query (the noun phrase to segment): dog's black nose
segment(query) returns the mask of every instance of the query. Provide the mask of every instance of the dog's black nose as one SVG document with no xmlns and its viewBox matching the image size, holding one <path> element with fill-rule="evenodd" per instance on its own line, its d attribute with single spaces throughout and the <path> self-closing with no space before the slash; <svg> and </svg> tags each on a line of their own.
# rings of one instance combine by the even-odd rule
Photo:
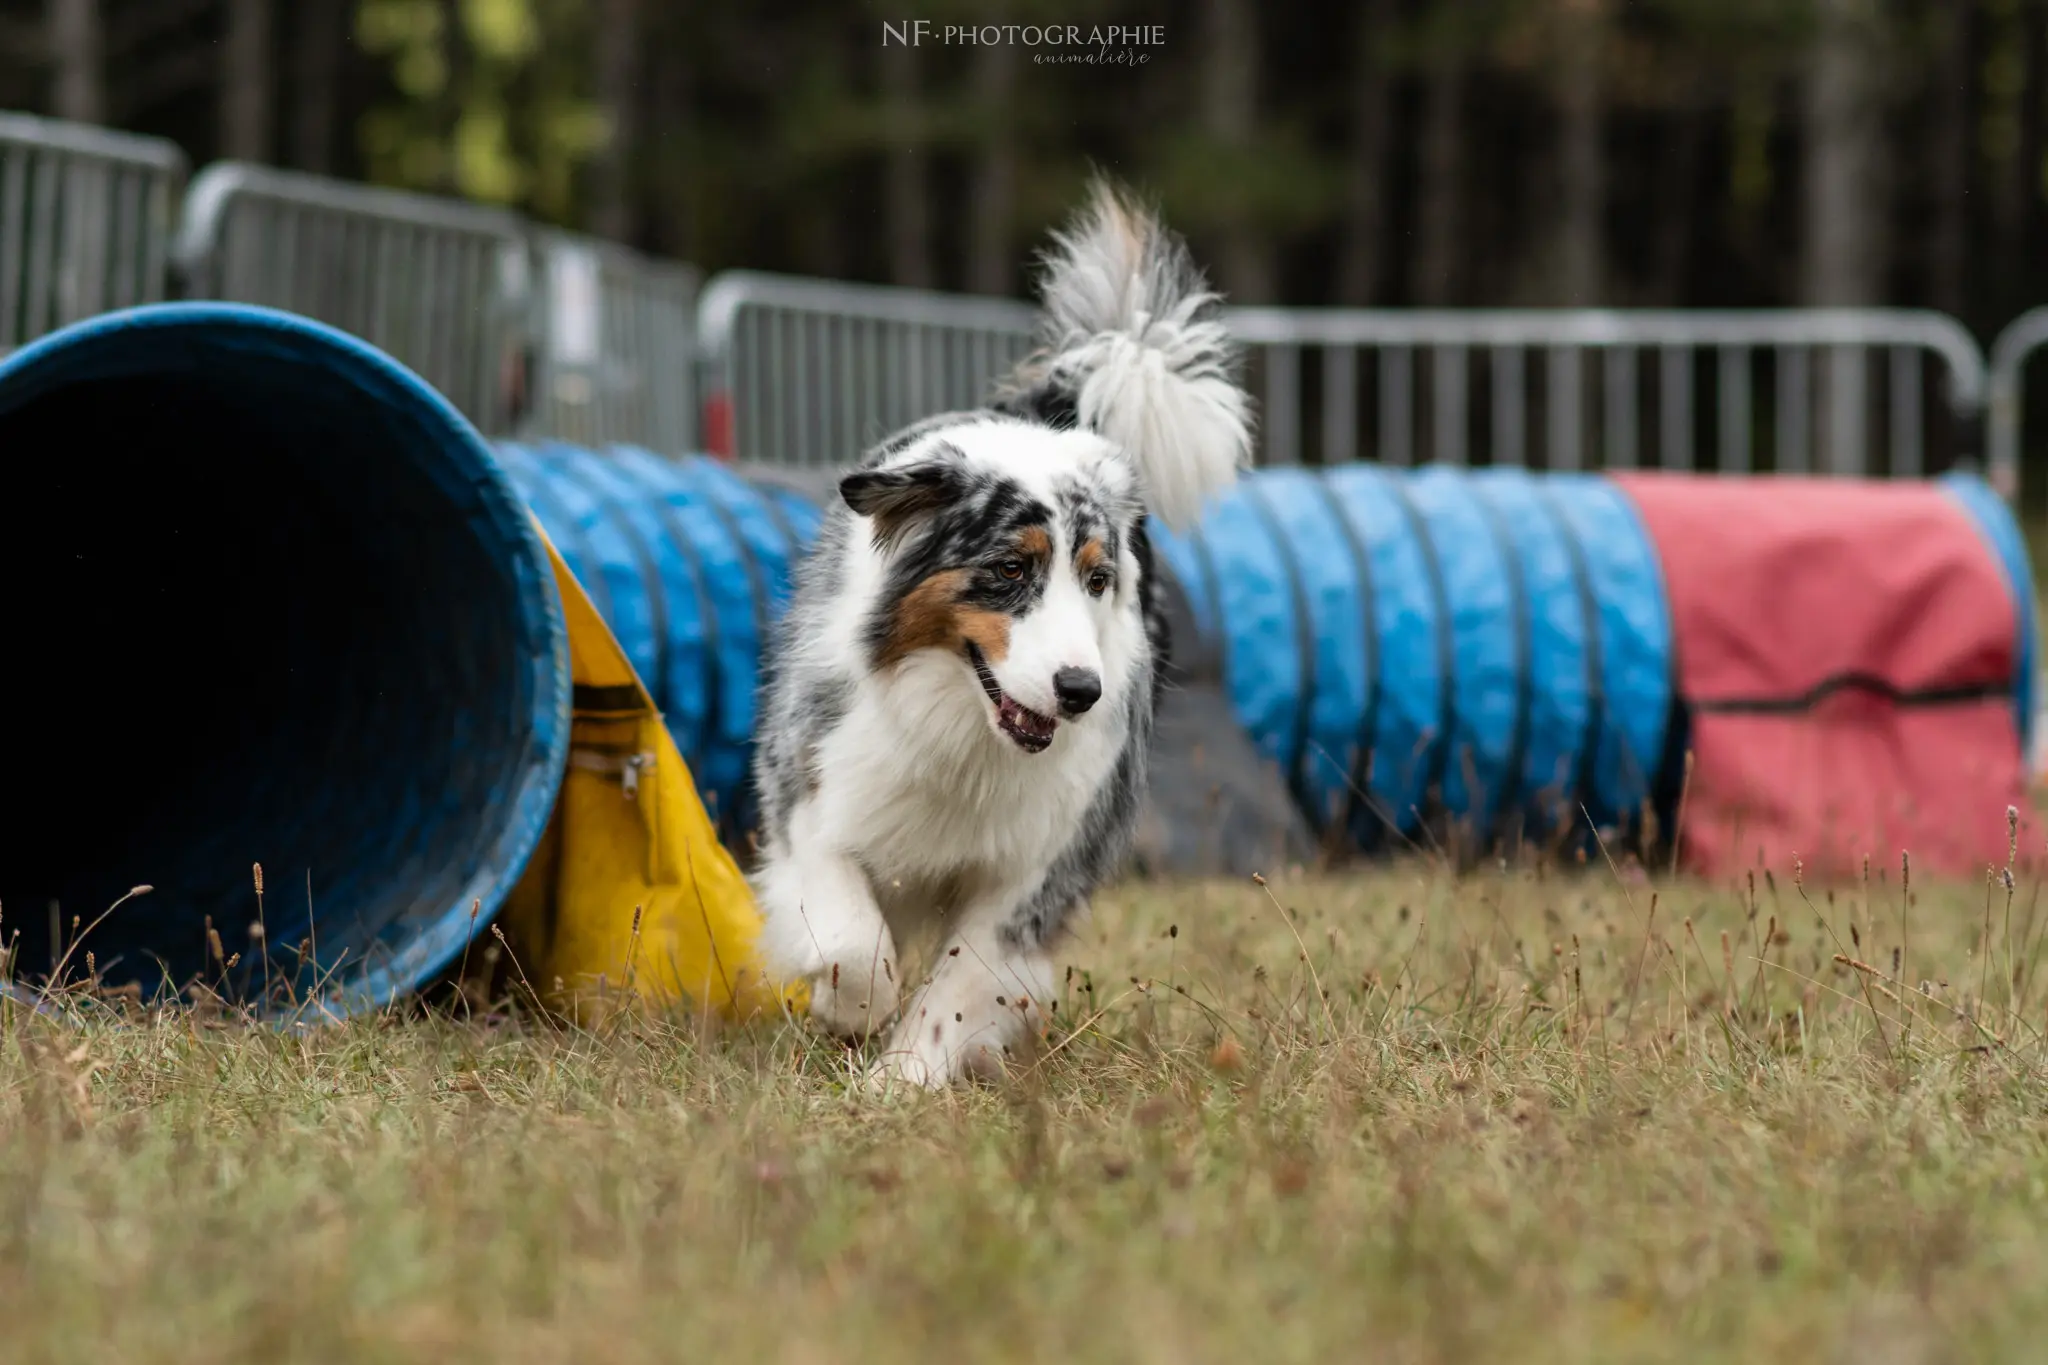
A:
<svg viewBox="0 0 2048 1365">
<path fill-rule="evenodd" d="M 1064 668 L 1056 672 L 1053 684 L 1055 695 L 1062 709 L 1070 714 L 1078 715 L 1087 711 L 1099 700 L 1102 692 L 1100 677 L 1094 670 L 1081 668 Z"/>
</svg>

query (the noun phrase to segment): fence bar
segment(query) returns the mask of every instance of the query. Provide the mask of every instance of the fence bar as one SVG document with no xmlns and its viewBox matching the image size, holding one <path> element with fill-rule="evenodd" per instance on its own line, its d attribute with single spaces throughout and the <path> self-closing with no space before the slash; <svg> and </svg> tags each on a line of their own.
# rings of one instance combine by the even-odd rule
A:
<svg viewBox="0 0 2048 1365">
<path fill-rule="evenodd" d="M 1357 459 L 1357 377 L 1358 355 L 1354 348 L 1333 346 L 1325 348 L 1323 353 L 1321 462 L 1325 464 L 1349 463 Z"/>
<path fill-rule="evenodd" d="M 1264 414 L 1267 461 L 1274 464 L 1291 465 L 1300 463 L 1299 436 L 1299 348 L 1281 345 L 1267 348 L 1265 354 L 1265 393 Z"/>
<path fill-rule="evenodd" d="M 1746 347 L 1724 346 L 1718 349 L 1719 429 L 1718 433 L 1719 471 L 1725 474 L 1748 473 L 1754 468 L 1752 420 L 1752 352 Z"/>
<path fill-rule="evenodd" d="M 1865 351 L 1861 347 L 1835 346 L 1827 350 L 1826 416 L 1827 432 L 1824 473 L 1852 477 L 1868 472 L 1867 430 L 1868 370 Z"/>
<path fill-rule="evenodd" d="M 1435 402 L 1432 420 L 1432 436 L 1436 462 L 1460 467 L 1468 462 L 1467 439 L 1467 420 L 1469 415 L 1467 354 L 1463 348 L 1439 347 L 1433 351 L 1431 370 Z"/>
<path fill-rule="evenodd" d="M 1660 352 L 1659 399 L 1660 428 L 1659 445 L 1659 463 L 1662 468 L 1689 471 L 1693 468 L 1694 401 L 1693 350 L 1684 347 L 1664 346 Z"/>
<path fill-rule="evenodd" d="M 1406 466 L 1414 463 L 1413 374 L 1413 352 L 1409 348 L 1396 346 L 1382 352 L 1380 370 L 1380 427 L 1379 458 L 1384 463 Z"/>
<path fill-rule="evenodd" d="M 1580 350 L 1555 346 L 1549 349 L 1546 363 L 1548 404 L 1548 433 L 1546 464 L 1551 470 L 1577 470 L 1583 464 L 1583 429 L 1582 410 L 1584 385 Z"/>
<path fill-rule="evenodd" d="M 1890 349 L 1889 399 L 1891 412 L 1889 423 L 1891 437 L 1889 474 L 1895 478 L 1918 477 L 1924 473 L 1924 428 L 1921 353 L 1911 347 L 1895 346 Z"/>
<path fill-rule="evenodd" d="M 1634 468 L 1638 462 L 1638 402 L 1636 352 L 1628 347 L 1606 350 L 1602 383 L 1605 415 L 1603 420 L 1606 463 L 1611 468 Z"/>
<path fill-rule="evenodd" d="M 1774 468 L 1781 473 L 1804 473 L 1810 471 L 1810 400 L 1811 394 L 1810 349 L 1803 346 L 1784 346 L 1777 351 L 1775 398 L 1777 410 L 1777 443 Z"/>
<path fill-rule="evenodd" d="M 1491 410 L 1492 414 L 1492 464 L 1521 467 L 1527 465 L 1527 398 L 1524 353 L 1520 348 L 1505 347 L 1492 350 Z"/>
</svg>

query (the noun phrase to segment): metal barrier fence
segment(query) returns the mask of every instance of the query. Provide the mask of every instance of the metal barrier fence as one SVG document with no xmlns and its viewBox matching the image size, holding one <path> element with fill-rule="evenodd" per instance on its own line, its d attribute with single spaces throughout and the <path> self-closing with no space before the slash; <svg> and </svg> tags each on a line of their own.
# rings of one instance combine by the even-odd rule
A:
<svg viewBox="0 0 2048 1365">
<path fill-rule="evenodd" d="M 1987 379 L 1981 352 L 1961 324 L 1938 313 L 1892 310 L 1714 312 L 1321 310 L 1234 307 L 1225 316 L 1249 352 L 1251 386 L 1261 399 L 1261 463 L 1337 463 L 1367 456 L 1402 465 L 1420 459 L 1565 468 L 1651 466 L 1914 476 L 1974 456 Z M 891 429 L 926 413 L 981 402 L 990 383 L 1029 347 L 1032 311 L 1021 303 L 735 272 L 714 278 L 704 292 L 699 329 L 708 378 L 707 445 L 740 458 L 801 466 L 842 462 Z"/>
<path fill-rule="evenodd" d="M 736 271 L 717 275 L 706 285 L 699 305 L 697 337 L 704 357 L 706 400 L 703 430 L 705 448 L 737 459 L 795 466 L 847 463 L 873 441 L 922 416 L 984 402 L 991 382 L 1030 350 L 1034 310 L 1017 301 Z"/>
<path fill-rule="evenodd" d="M 1339 463 L 1368 455 L 1387 463 L 1483 463 L 1569 469 L 1599 466 L 1917 476 L 1975 455 L 1976 425 L 1988 383 L 1982 355 L 1966 328 L 1942 314 L 1907 310 L 1639 311 L 1575 310 L 1441 311 L 1239 308 L 1228 311 L 1229 326 L 1250 347 L 1254 389 L 1261 398 L 1264 463 Z"/>
<path fill-rule="evenodd" d="M 739 458 L 807 468 L 840 463 L 894 428 L 938 410 L 975 405 L 1031 345 L 1034 311 L 1022 302 L 744 272 L 721 274 L 699 293 L 696 271 L 591 239 L 539 230 L 512 212 L 232 163 L 209 167 L 191 183 L 174 243 L 170 235 L 185 162 L 170 143 L 19 115 L 0 115 L 0 350 L 92 313 L 165 296 L 170 262 L 188 294 L 267 304 L 314 316 L 368 339 L 414 367 L 491 434 L 554 435 L 592 446 L 624 441 L 672 454 L 699 446 L 697 384 L 704 383 L 702 446 Z M 1991 370 L 1963 326 L 1940 314 L 1894 310 L 1728 312 L 1320 310 L 1235 307 L 1226 319 L 1249 349 L 1249 383 L 1261 399 L 1260 460 L 1266 464 L 1436 460 L 1565 468 L 1644 465 L 1914 476 L 1973 457 L 1988 394 L 1991 477 L 2009 498 L 2018 490 L 2022 368 L 2048 337 L 2048 310 L 2022 318 L 2000 338 Z"/>
<path fill-rule="evenodd" d="M 2048 306 L 2029 310 L 2007 326 L 1995 340 L 1991 351 L 1988 408 L 1988 461 L 1991 480 L 2008 501 L 2018 504 L 2024 449 L 2026 396 L 2025 383 L 2027 366 L 2037 351 L 2048 345 Z"/>
<path fill-rule="evenodd" d="M 593 448 L 616 443 L 639 445 L 663 454 L 679 455 L 696 449 L 695 323 L 699 274 L 692 266 L 649 258 L 606 241 L 563 233 L 541 233 L 534 238 L 543 286 L 538 296 L 535 410 L 530 424 L 539 433 Z"/>
<path fill-rule="evenodd" d="M 174 257 L 187 295 L 286 308 L 350 332 L 388 351 L 424 377 L 489 434 L 509 434 L 515 425 L 517 389 L 510 376 L 529 328 L 529 264 L 525 222 L 511 213 L 454 201 L 326 180 L 242 163 L 219 163 L 202 170 L 188 191 Z"/>
<path fill-rule="evenodd" d="M 164 298 L 175 201 L 186 175 L 186 160 L 176 146 L 164 140 L 121 134 L 87 126 L 10 113 L 0 115 L 0 351 L 11 349 L 66 324 L 102 312 Z"/>
</svg>

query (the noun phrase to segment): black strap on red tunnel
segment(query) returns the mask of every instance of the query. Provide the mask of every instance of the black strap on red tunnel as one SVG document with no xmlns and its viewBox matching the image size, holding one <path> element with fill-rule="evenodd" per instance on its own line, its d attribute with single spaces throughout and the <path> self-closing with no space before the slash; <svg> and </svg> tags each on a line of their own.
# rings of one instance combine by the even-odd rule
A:
<svg viewBox="0 0 2048 1365">
<path fill-rule="evenodd" d="M 1831 675 L 1798 694 L 1775 697 L 1693 699 L 1688 703 L 1694 712 L 1714 714 L 1790 715 L 1809 711 L 1828 697 L 1841 691 L 1857 691 L 1880 697 L 1895 706 L 1906 708 L 1935 707 L 1972 704 L 1988 700 L 2006 700 L 2014 697 L 2014 683 L 2011 678 L 1979 683 L 1963 683 L 1913 688 L 1904 687 L 1871 673 L 1853 670 Z"/>
</svg>

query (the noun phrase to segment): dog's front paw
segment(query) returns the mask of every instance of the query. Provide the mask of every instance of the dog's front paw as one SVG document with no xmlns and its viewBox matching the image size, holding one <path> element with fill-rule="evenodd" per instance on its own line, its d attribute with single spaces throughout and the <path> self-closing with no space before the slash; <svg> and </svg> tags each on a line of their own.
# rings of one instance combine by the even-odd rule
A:
<svg viewBox="0 0 2048 1365">
<path fill-rule="evenodd" d="M 879 1098 L 902 1094 L 941 1090 L 951 1083 L 952 1077 L 940 1069 L 933 1069 L 923 1058 L 886 1054 L 866 1069 L 859 1087 L 864 1093 Z"/>
<path fill-rule="evenodd" d="M 863 1079 L 862 1088 L 869 1094 L 882 1096 L 920 1091 L 937 1092 L 959 1083 L 972 1081 L 997 1082 L 1004 1076 L 1004 1060 L 999 1050 L 975 1043 L 956 1053 L 944 1055 L 917 1049 L 889 1052 L 870 1066 Z"/>
<path fill-rule="evenodd" d="M 1000 1038 L 986 1034 L 967 1036 L 962 1030 L 933 1023 L 928 1030 L 914 1030 L 907 1019 L 892 1035 L 886 1050 L 865 1075 L 865 1087 L 871 1094 L 920 1089 L 935 1091 L 966 1081 L 999 1082 L 1005 1077 L 1009 1053 Z"/>
<path fill-rule="evenodd" d="M 893 962 L 886 956 L 856 965 L 833 963 L 810 980 L 808 1015 L 818 1027 L 834 1036 L 851 1039 L 863 1039 L 884 1026 L 899 1009 L 899 993 Z"/>
</svg>

